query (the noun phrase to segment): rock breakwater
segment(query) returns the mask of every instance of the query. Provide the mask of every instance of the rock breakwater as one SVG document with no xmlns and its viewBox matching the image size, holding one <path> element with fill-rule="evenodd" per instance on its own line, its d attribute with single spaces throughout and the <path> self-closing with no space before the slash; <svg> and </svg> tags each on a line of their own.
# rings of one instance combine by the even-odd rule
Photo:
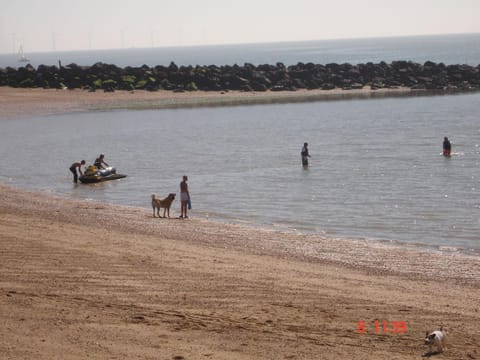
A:
<svg viewBox="0 0 480 360">
<path fill-rule="evenodd" d="M 18 68 L 0 68 L 0 86 L 28 88 L 44 88 L 100 90 L 107 91 L 140 89 L 154 91 L 162 89 L 181 92 L 198 90 L 211 91 L 279 91 L 303 89 L 359 89 L 368 86 L 374 89 L 405 87 L 415 90 L 466 91 L 480 90 L 480 66 L 460 65 L 448 65 L 428 61 L 423 64 L 407 61 L 395 61 L 391 63 L 339 64 L 333 63 L 324 65 L 311 63 L 300 63 L 289 66 L 279 63 L 272 65 L 265 64 L 256 66 L 248 63 L 241 65 L 178 66 L 173 62 L 168 66 L 146 66 L 121 68 L 113 64 L 97 63 L 91 66 L 81 66 L 74 64 L 54 66 L 40 65 L 36 68 L 29 64 Z"/>
</svg>

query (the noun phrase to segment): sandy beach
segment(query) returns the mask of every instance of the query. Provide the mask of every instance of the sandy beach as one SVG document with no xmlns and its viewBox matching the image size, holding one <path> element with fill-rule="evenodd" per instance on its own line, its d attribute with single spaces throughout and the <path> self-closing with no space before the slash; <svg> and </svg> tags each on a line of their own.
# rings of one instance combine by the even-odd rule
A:
<svg viewBox="0 0 480 360">
<path fill-rule="evenodd" d="M 424 93 L 426 91 L 413 91 L 408 88 L 380 89 L 374 91 L 367 88 L 356 90 L 307 90 L 272 92 L 241 92 L 237 91 L 221 92 L 212 92 L 200 91 L 176 93 L 169 91 L 162 90 L 154 92 L 139 90 L 132 92 L 125 91 L 107 92 L 102 91 L 90 92 L 78 89 L 72 90 L 65 90 L 30 88 L 26 89 L 5 87 L 0 87 L 0 119 L 36 115 L 48 115 L 60 113 L 95 110 L 100 111 L 122 109 L 154 109 L 187 107 L 243 105 L 331 100 L 393 96 L 405 96 Z"/>
<path fill-rule="evenodd" d="M 429 348 L 422 343 L 426 332 L 443 325 L 448 332 L 447 349 L 443 354 L 430 354 L 433 359 L 480 359 L 480 261 L 479 257 L 449 252 L 435 252 L 418 248 L 271 231 L 192 218 L 188 220 L 153 218 L 147 204 L 141 208 L 59 198 L 0 184 L 0 359 L 378 359 L 419 359 Z M 328 100 L 346 96 L 371 97 L 371 91 L 327 93 L 224 93 L 118 92 L 114 93 L 0 88 L 0 121 L 39 114 L 126 108 L 159 108 L 177 106 L 205 106 L 267 102 Z M 180 205 L 176 200 L 173 206 L 178 210 Z M 398 89 L 398 94 L 405 94 L 406 90 Z"/>
</svg>

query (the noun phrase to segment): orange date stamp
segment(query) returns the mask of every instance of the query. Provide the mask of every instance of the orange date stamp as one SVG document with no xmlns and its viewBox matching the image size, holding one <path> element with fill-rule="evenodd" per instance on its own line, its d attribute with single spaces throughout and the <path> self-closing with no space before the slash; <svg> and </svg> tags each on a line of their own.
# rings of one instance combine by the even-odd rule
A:
<svg viewBox="0 0 480 360">
<path fill-rule="evenodd" d="M 366 334 L 370 329 L 370 333 L 373 329 L 375 334 L 405 334 L 407 331 L 407 321 L 388 321 L 384 320 L 380 321 L 376 319 L 372 328 L 367 329 L 367 325 L 364 320 L 360 320 L 357 324 L 357 332 L 360 334 Z"/>
</svg>

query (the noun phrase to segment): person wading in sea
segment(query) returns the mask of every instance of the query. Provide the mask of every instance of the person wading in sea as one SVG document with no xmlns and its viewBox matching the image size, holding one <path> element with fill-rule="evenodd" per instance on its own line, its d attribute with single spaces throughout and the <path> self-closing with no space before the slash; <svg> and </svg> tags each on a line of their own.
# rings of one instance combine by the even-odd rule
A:
<svg viewBox="0 0 480 360">
<path fill-rule="evenodd" d="M 302 164 L 304 168 L 308 168 L 308 158 L 310 157 L 308 147 L 308 143 L 305 142 L 301 151 L 301 154 Z"/>
<path fill-rule="evenodd" d="M 448 138 L 449 137 L 444 137 L 443 146 L 443 155 L 447 157 L 450 157 L 451 155 L 451 144 Z"/>
<path fill-rule="evenodd" d="M 81 166 L 86 164 L 86 161 L 84 160 L 79 161 L 81 162 L 74 162 L 69 169 L 72 173 L 73 175 L 73 179 L 74 183 L 77 183 L 78 181 L 78 174 L 79 172 L 80 176 L 84 174 L 83 173 L 81 169 Z M 78 168 L 78 172 L 77 174 L 77 170 Z"/>
</svg>

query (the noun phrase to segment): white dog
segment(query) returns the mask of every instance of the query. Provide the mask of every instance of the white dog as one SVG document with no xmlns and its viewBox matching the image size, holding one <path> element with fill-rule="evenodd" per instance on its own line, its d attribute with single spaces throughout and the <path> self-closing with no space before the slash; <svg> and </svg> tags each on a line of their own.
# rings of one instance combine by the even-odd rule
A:
<svg viewBox="0 0 480 360">
<path fill-rule="evenodd" d="M 431 354 L 433 345 L 436 345 L 437 349 L 437 352 L 441 353 L 445 349 L 446 333 L 443 329 L 442 325 L 439 330 L 436 330 L 430 333 L 428 331 L 424 340 L 425 345 L 429 345 L 429 354 Z"/>
</svg>

